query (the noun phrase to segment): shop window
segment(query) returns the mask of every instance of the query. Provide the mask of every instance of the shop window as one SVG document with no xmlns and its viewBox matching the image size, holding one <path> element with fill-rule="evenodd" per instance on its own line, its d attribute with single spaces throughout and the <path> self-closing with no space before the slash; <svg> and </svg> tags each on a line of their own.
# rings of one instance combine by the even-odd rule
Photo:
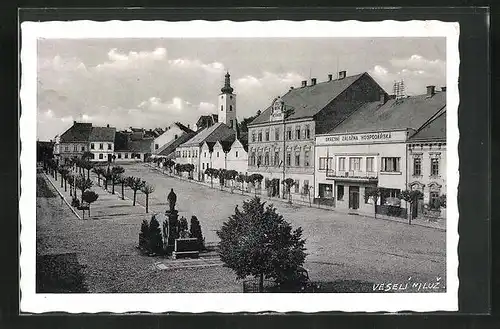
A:
<svg viewBox="0 0 500 329">
<path fill-rule="evenodd" d="M 342 201 L 344 197 L 344 186 L 342 185 L 337 185 L 337 200 Z"/>
<path fill-rule="evenodd" d="M 332 184 L 321 184 L 321 182 L 318 186 L 319 190 L 319 197 L 322 198 L 333 198 L 332 188 Z"/>
<path fill-rule="evenodd" d="M 400 172 L 400 158 L 398 157 L 383 157 L 382 160 L 382 171 L 387 172 Z"/>
<path fill-rule="evenodd" d="M 374 157 L 367 157 L 366 160 L 366 171 L 368 172 L 372 172 L 374 171 L 374 167 L 373 165 L 374 161 Z"/>
<path fill-rule="evenodd" d="M 365 204 L 369 204 L 373 203 L 373 197 L 371 197 L 369 196 L 370 192 L 375 188 L 371 187 L 365 187 L 365 195 L 364 193 Z"/>
</svg>

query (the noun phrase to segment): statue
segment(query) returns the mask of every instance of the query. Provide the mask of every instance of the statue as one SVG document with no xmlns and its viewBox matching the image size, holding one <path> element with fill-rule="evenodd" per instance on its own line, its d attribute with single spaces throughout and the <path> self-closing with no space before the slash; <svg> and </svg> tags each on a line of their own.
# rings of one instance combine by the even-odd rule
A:
<svg viewBox="0 0 500 329">
<path fill-rule="evenodd" d="M 175 205 L 177 198 L 177 197 L 175 193 L 172 188 L 167 198 L 168 200 L 170 212 L 173 212 L 175 209 Z"/>
</svg>

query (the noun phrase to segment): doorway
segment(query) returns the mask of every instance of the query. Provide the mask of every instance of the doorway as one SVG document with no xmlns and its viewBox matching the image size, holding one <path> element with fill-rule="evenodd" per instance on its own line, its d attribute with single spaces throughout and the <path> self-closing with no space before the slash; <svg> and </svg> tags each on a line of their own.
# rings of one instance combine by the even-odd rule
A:
<svg viewBox="0 0 500 329">
<path fill-rule="evenodd" d="M 355 210 L 359 208 L 359 186 L 349 186 L 349 208 Z"/>
</svg>

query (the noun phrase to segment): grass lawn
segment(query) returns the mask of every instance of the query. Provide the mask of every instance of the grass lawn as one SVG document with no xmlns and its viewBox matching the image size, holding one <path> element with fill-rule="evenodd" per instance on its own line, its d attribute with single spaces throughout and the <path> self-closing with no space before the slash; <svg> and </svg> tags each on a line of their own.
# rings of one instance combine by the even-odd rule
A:
<svg viewBox="0 0 500 329">
<path fill-rule="evenodd" d="M 57 194 L 50 188 L 49 187 L 47 182 L 42 176 L 38 175 L 37 174 L 36 189 L 36 195 L 37 197 L 41 197 L 50 198 L 57 197 Z"/>
<path fill-rule="evenodd" d="M 84 282 L 84 277 L 82 273 L 82 266 L 78 263 L 76 253 L 67 253 L 65 254 L 39 255 L 37 257 L 36 280 L 36 289 L 37 293 L 77 293 L 88 292 Z"/>
</svg>

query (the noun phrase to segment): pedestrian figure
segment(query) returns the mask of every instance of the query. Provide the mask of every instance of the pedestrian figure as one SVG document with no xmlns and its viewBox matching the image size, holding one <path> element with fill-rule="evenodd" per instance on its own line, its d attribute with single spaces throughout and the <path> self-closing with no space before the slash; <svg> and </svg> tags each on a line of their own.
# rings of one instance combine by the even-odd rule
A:
<svg viewBox="0 0 500 329">
<path fill-rule="evenodd" d="M 176 194 L 175 193 L 172 188 L 169 194 L 168 195 L 167 200 L 168 198 L 170 212 L 173 212 L 175 210 L 175 206 L 177 198 Z"/>
</svg>

